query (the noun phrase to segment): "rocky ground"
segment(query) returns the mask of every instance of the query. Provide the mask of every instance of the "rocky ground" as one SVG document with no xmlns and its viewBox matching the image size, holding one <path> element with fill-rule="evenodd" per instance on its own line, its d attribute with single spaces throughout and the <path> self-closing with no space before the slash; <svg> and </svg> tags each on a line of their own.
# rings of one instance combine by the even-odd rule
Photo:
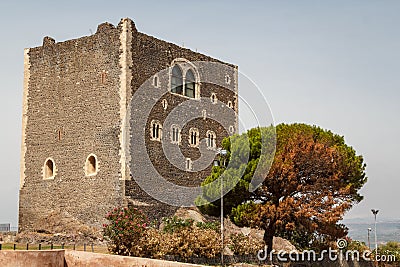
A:
<svg viewBox="0 0 400 267">
<path fill-rule="evenodd" d="M 246 236 L 249 236 L 254 239 L 261 241 L 263 240 L 264 231 L 262 230 L 244 227 L 239 227 L 232 223 L 229 219 L 225 218 L 224 223 L 224 233 L 226 237 L 228 237 L 233 234 L 237 234 L 241 233 Z M 197 208 L 182 208 L 178 209 L 175 215 L 181 218 L 188 219 L 192 219 L 196 222 L 215 221 L 219 221 L 219 218 L 212 217 L 208 216 L 203 216 Z M 283 250 L 288 252 L 293 251 L 297 251 L 296 247 L 287 240 L 279 237 L 274 237 L 273 244 L 273 248 L 277 251 Z M 231 254 L 228 250 L 228 255 Z"/>
<path fill-rule="evenodd" d="M 24 243 L 37 244 L 41 243 L 44 244 L 48 243 L 59 244 L 63 243 L 67 245 L 72 244 L 84 244 L 82 243 L 100 245 L 106 245 L 102 238 L 102 233 L 101 229 L 84 225 L 74 218 L 65 212 L 58 211 L 54 211 L 46 217 L 37 222 L 34 226 L 35 230 L 31 232 L 13 233 L 14 234 L 9 233 L 0 235 L 0 242 L 2 238 L 4 243 Z"/>
</svg>

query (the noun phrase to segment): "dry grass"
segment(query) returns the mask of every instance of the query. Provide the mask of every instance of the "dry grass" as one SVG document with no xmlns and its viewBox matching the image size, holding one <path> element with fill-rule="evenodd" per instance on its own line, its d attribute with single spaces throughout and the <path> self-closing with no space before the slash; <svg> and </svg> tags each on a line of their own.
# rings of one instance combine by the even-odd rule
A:
<svg viewBox="0 0 400 267">
<path fill-rule="evenodd" d="M 4 243 L 3 245 L 2 243 L 2 250 L 13 250 L 14 248 L 14 244 L 15 244 L 15 249 L 18 250 L 26 250 L 27 248 L 27 244 L 17 243 Z M 93 246 L 93 252 L 92 248 L 90 244 L 86 245 L 86 252 L 92 252 L 106 254 L 110 254 L 107 248 L 107 246 Z M 84 245 L 77 245 L 76 244 L 75 249 L 73 245 L 65 245 L 64 248 L 65 249 L 73 250 L 74 249 L 78 251 L 84 251 L 85 249 Z M 29 244 L 29 250 L 39 250 L 39 244 Z M 52 245 L 48 244 L 41 244 L 41 250 L 50 250 Z M 53 249 L 63 249 L 62 245 L 58 244 L 54 244 Z"/>
</svg>

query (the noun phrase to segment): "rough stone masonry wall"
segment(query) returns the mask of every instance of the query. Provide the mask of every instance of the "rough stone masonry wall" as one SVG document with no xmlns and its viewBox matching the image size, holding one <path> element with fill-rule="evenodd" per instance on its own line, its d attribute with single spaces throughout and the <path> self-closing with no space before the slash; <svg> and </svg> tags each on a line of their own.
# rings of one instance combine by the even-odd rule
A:
<svg viewBox="0 0 400 267">
<path fill-rule="evenodd" d="M 225 83 L 225 87 L 229 87 L 233 90 L 212 84 L 202 83 L 200 89 L 200 97 L 204 97 L 204 101 L 210 101 L 211 94 L 215 93 L 219 101 L 226 104 L 232 100 L 234 112 L 238 110 L 237 101 L 237 67 L 220 61 L 207 56 L 152 37 L 133 30 L 132 45 L 133 69 L 132 78 L 132 90 L 133 95 L 139 87 L 149 79 L 151 80 L 155 74 L 172 66 L 173 61 L 177 59 L 184 59 L 190 62 L 203 61 L 220 63 L 228 67 L 228 72 L 214 73 L 216 79 L 221 79 L 224 85 L 225 75 L 229 75 L 232 81 L 229 86 Z M 202 171 L 196 172 L 185 171 L 185 162 L 178 168 L 170 163 L 163 151 L 162 142 L 150 140 L 150 124 L 152 120 L 157 120 L 163 123 L 171 111 L 187 99 L 167 92 L 154 106 L 148 118 L 146 127 L 145 136 L 147 151 L 136 151 L 136 156 L 131 155 L 132 163 L 140 167 L 147 163 L 141 156 L 144 152 L 148 154 L 154 167 L 162 177 L 175 184 L 190 187 L 197 186 L 211 173 L 211 164 Z M 218 118 L 226 115 L 215 113 L 215 110 L 207 110 L 207 119 L 198 118 L 191 121 L 181 129 L 181 143 L 179 147 L 184 157 L 190 158 L 194 161 L 200 157 L 199 148 L 189 147 L 189 128 L 194 127 L 199 128 L 200 139 L 205 139 L 207 130 L 215 131 L 217 138 L 217 147 L 221 146 L 222 139 L 230 134 L 218 122 Z M 134 205 L 138 206 L 146 212 L 151 219 L 159 219 L 164 216 L 170 216 L 175 212 L 176 208 L 157 201 L 140 189 L 134 180 L 138 179 L 148 179 L 147 174 L 139 178 L 136 173 L 132 173 L 134 179 L 130 180 L 126 180 L 126 195 Z M 169 85 L 169 77 L 162 74 L 159 78 L 159 85 L 148 89 L 153 90 L 167 89 Z M 163 129 L 163 133 L 170 141 L 171 129 Z M 166 189 L 155 184 L 153 189 L 161 192 Z M 232 120 L 231 124 L 237 131 L 237 120 Z M 167 100 L 167 109 L 163 109 L 162 100 Z M 133 107 L 133 112 L 141 112 L 140 107 Z M 135 127 L 135 122 L 131 120 L 131 127 Z"/>
<path fill-rule="evenodd" d="M 115 206 L 126 205 L 127 202 L 144 204 L 153 218 L 171 214 L 175 208 L 156 201 L 141 190 L 130 176 L 129 162 L 139 167 L 144 165 L 143 155 L 132 158 L 130 143 L 130 127 L 136 127 L 130 120 L 129 100 L 143 82 L 162 69 L 170 67 L 173 60 L 183 58 L 189 61 L 198 61 L 221 62 L 204 55 L 146 35 L 137 31 L 133 21 L 124 18 L 117 27 L 107 23 L 100 24 L 95 35 L 58 43 L 48 37 L 44 37 L 43 46 L 25 50 L 25 64 L 22 147 L 21 152 L 21 179 L 19 221 L 20 231 L 43 229 L 47 228 L 43 223 L 45 218 L 51 214 L 63 212 L 84 224 L 98 226 L 104 221 L 104 215 Z M 145 134 L 147 148 L 144 152 L 151 156 L 152 163 L 160 174 L 173 183 L 185 186 L 197 186 L 210 172 L 211 166 L 198 173 L 183 171 L 170 164 L 162 152 L 161 143 L 149 140 L 149 125 L 152 119 L 164 121 L 168 113 L 183 101 L 182 97 L 167 93 L 162 97 L 168 101 L 168 108 L 164 110 L 160 101 L 154 107 L 148 119 Z M 207 110 L 207 119 L 199 118 L 192 121 L 182 129 L 182 141 L 179 146 L 183 154 L 194 161 L 200 156 L 199 149 L 188 146 L 188 131 L 190 127 L 197 127 L 200 132 L 200 138 L 204 140 L 207 130 L 213 130 L 217 136 L 217 146 L 221 145 L 222 138 L 229 134 L 216 121 L 221 114 L 217 114 L 212 110 Z M 210 101 L 211 93 L 216 93 L 219 100 L 225 103 L 232 101 L 237 112 L 237 75 L 235 66 L 223 63 L 234 68 L 228 73 L 214 73 L 220 79 L 224 79 L 224 75 L 229 74 L 232 80 L 231 86 L 235 89 L 236 93 L 216 85 L 201 83 L 201 96 Z M 84 170 L 85 162 L 90 154 L 97 155 L 98 171 L 95 176 L 86 176 Z M 54 179 L 43 179 L 44 163 L 49 158 L 55 161 Z M 160 86 L 168 86 L 168 77 L 160 80 Z M 237 119 L 233 119 L 232 124 L 237 129 Z"/>
<path fill-rule="evenodd" d="M 24 96 L 24 127 L 22 151 L 22 165 L 19 214 L 19 231 L 34 230 L 45 225 L 38 226 L 37 222 L 53 211 L 63 211 L 85 224 L 99 226 L 104 219 L 104 215 L 112 208 L 123 203 L 123 184 L 121 180 L 120 153 L 120 80 L 121 68 L 119 60 L 121 26 L 116 28 L 106 23 L 99 25 L 97 33 L 91 36 L 58 43 L 45 36 L 43 46 L 29 49 L 26 53 L 25 89 Z M 92 153 L 97 156 L 98 166 L 98 174 L 93 176 L 86 176 L 84 168 L 87 157 Z M 43 179 L 43 170 L 46 158 L 52 158 L 55 163 L 55 179 Z"/>
</svg>

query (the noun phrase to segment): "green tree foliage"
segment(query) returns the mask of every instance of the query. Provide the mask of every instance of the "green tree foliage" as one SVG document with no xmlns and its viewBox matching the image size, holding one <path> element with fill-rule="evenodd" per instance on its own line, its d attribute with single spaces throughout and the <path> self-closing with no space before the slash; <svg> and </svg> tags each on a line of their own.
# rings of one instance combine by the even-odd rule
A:
<svg viewBox="0 0 400 267">
<path fill-rule="evenodd" d="M 167 233 L 172 233 L 183 228 L 191 227 L 193 224 L 194 220 L 192 219 L 183 219 L 176 216 L 172 216 L 174 217 L 166 217 L 162 220 L 164 224 L 163 231 Z"/>
<path fill-rule="evenodd" d="M 400 262 L 400 242 L 392 241 L 390 241 L 383 245 L 380 245 L 378 249 L 378 254 L 379 254 L 381 259 L 383 259 L 383 254 L 385 257 L 386 261 Z"/>
<path fill-rule="evenodd" d="M 287 238 L 300 248 L 317 248 L 346 235 L 347 231 L 344 225 L 338 224 L 346 211 L 364 198 L 358 192 L 366 182 L 365 167 L 362 156 L 357 155 L 353 148 L 345 144 L 344 138 L 320 127 L 303 124 L 281 124 L 276 127 L 276 150 L 274 155 L 273 127 L 250 129 L 247 134 L 237 135 L 224 140 L 223 147 L 228 150 L 229 165 L 225 171 L 223 167 L 214 167 L 211 174 L 203 183 L 204 188 L 202 196 L 198 199 L 197 204 L 206 204 L 199 207 L 203 212 L 213 215 L 217 215 L 219 210 L 219 201 L 207 202 L 218 194 L 219 181 L 218 177 L 222 174 L 224 184 L 238 183 L 232 191 L 225 195 L 224 200 L 225 215 L 230 215 L 233 222 L 240 226 L 246 226 L 257 227 L 265 230 L 264 240 L 270 250 L 272 246 L 272 239 L 274 235 Z M 261 179 L 261 184 L 255 191 L 253 179 Z M 218 182 L 208 187 L 214 180 Z"/>
</svg>

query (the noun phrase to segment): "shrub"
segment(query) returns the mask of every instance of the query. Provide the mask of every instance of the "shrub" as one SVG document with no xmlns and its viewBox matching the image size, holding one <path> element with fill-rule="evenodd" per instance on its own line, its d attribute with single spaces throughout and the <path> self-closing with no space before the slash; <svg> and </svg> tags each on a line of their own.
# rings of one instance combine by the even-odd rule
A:
<svg viewBox="0 0 400 267">
<path fill-rule="evenodd" d="M 362 253 L 367 250 L 368 250 L 368 248 L 364 242 L 356 241 L 358 240 L 352 240 L 350 239 L 349 238 L 347 247 L 345 249 L 348 251 L 357 251 L 361 253 Z"/>
<path fill-rule="evenodd" d="M 123 208 L 116 208 L 112 211 L 107 214 L 106 219 L 110 222 L 103 225 L 103 233 L 104 237 L 110 241 L 108 245 L 109 251 L 115 254 L 124 255 L 132 255 L 132 249 L 138 241 L 143 234 L 146 228 L 147 224 L 147 219 L 145 215 L 139 210 L 135 208 L 130 207 L 130 208 L 125 207 Z"/>
<path fill-rule="evenodd" d="M 221 232 L 220 231 L 221 224 L 218 222 L 197 222 L 196 227 L 197 227 L 201 229 L 209 229 L 213 230 L 217 232 Z"/>
<path fill-rule="evenodd" d="M 390 241 L 383 245 L 379 246 L 378 250 L 379 254 L 380 255 L 391 256 L 392 261 L 393 259 L 397 262 L 400 262 L 400 242 Z M 388 258 L 387 256 L 386 258 Z"/>
<path fill-rule="evenodd" d="M 175 216 L 173 217 L 163 219 L 164 226 L 162 230 L 151 228 L 146 229 L 139 241 L 132 249 L 131 255 L 155 258 L 164 258 L 167 256 L 171 256 L 184 260 L 193 257 L 202 257 L 213 258 L 221 252 L 220 236 L 213 223 L 197 223 L 195 226 L 193 219 L 182 219 Z"/>
<path fill-rule="evenodd" d="M 192 226 L 194 221 L 191 219 L 183 219 L 176 216 L 172 216 L 174 217 L 169 217 L 163 218 L 164 228 L 163 226 L 163 231 L 168 233 L 172 233 L 183 228 Z"/>
<path fill-rule="evenodd" d="M 143 234 L 136 244 L 132 247 L 131 256 L 145 257 L 161 259 L 165 255 L 163 247 L 165 246 L 163 238 L 164 233 L 158 229 L 152 228 L 148 228 Z"/>
<path fill-rule="evenodd" d="M 163 218 L 164 226 L 162 230 L 147 226 L 147 220 L 145 215 L 139 210 L 130 208 L 116 208 L 106 216 L 110 223 L 104 225 L 104 236 L 110 240 L 109 249 L 114 254 L 144 257 L 159 258 L 159 259 L 171 256 L 184 260 L 193 257 L 203 257 L 212 258 L 220 254 L 221 248 L 221 241 L 217 223 L 197 223 L 195 226 L 193 219 L 182 219 L 175 216 L 170 218 Z"/>
<path fill-rule="evenodd" d="M 229 248 L 233 251 L 235 255 L 246 255 L 253 254 L 253 255 L 257 254 L 259 250 L 264 249 L 264 244 L 263 242 L 251 237 L 252 236 L 246 236 L 241 233 L 237 234 L 234 234 L 230 235 L 230 243 Z"/>
<path fill-rule="evenodd" d="M 181 258 L 186 259 L 192 257 L 204 257 L 211 258 L 215 256 L 220 253 L 221 248 L 221 244 L 220 235 L 216 231 L 209 229 L 201 229 L 192 226 L 192 227 L 183 228 L 182 230 L 171 233 L 166 233 L 162 236 L 163 240 L 163 244 L 161 250 L 164 255 L 170 255 L 177 256 Z"/>
</svg>

